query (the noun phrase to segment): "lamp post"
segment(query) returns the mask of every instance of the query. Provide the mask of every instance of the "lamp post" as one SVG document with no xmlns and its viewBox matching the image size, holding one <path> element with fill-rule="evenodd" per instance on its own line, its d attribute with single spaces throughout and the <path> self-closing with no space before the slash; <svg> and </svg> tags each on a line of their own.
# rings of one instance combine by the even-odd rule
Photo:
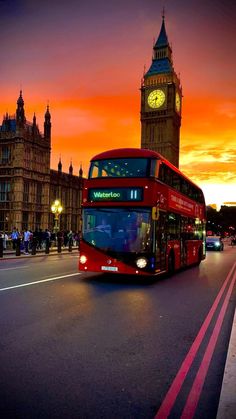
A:
<svg viewBox="0 0 236 419">
<path fill-rule="evenodd" d="M 62 211 L 63 211 L 63 207 L 62 207 L 60 202 L 59 200 L 55 200 L 51 207 L 51 210 L 54 215 L 55 224 L 54 227 L 54 232 L 57 233 L 59 229 L 59 217 Z"/>
</svg>

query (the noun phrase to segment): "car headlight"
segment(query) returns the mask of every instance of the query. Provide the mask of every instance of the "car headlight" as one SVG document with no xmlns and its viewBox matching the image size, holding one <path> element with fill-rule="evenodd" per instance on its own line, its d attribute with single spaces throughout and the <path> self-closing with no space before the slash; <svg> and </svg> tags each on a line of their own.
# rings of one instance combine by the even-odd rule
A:
<svg viewBox="0 0 236 419">
<path fill-rule="evenodd" d="M 220 245 L 220 242 L 216 242 L 215 245 L 217 247 L 221 246 Z"/>
<path fill-rule="evenodd" d="M 148 262 L 146 258 L 138 258 L 136 261 L 136 263 L 137 267 L 141 269 L 146 267 Z"/>
<path fill-rule="evenodd" d="M 81 255 L 79 261 L 80 259 L 80 263 L 82 264 L 85 264 L 87 261 L 87 257 L 85 255 Z"/>
</svg>

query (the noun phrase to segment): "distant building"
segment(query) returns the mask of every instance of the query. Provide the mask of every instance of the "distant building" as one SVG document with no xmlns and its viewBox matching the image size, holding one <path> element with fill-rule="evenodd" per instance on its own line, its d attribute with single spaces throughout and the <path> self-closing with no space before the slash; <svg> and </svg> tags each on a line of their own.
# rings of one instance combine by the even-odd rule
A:
<svg viewBox="0 0 236 419">
<path fill-rule="evenodd" d="M 208 207 L 210 207 L 216 210 L 217 210 L 218 206 L 217 204 L 208 204 Z"/>
<path fill-rule="evenodd" d="M 163 155 L 164 157 L 177 167 L 179 167 L 179 158 L 181 115 L 182 97 L 182 90 L 180 80 L 174 70 L 172 56 L 172 50 L 167 37 L 165 26 L 164 16 L 163 15 L 161 30 L 156 42 L 153 47 L 153 56 L 151 65 L 149 69 L 144 75 L 141 87 L 141 147 L 156 151 Z"/>
<path fill-rule="evenodd" d="M 223 202 L 222 206 L 236 207 L 236 202 Z"/>
<path fill-rule="evenodd" d="M 7 112 L 0 127 L 0 230 L 11 231 L 14 226 L 20 230 L 28 228 L 32 230 L 38 229 L 53 228 L 54 217 L 51 211 L 51 205 L 55 199 L 61 200 L 63 211 L 60 217 L 60 227 L 65 230 L 79 231 L 81 223 L 81 194 L 83 182 L 83 173 L 81 167 L 79 176 L 74 175 L 72 163 L 69 168 L 69 173 L 62 172 L 62 162 L 58 163 L 58 171 L 50 169 L 51 139 L 51 117 L 48 106 L 45 114 L 43 135 L 39 130 L 34 113 L 32 122 L 26 121 L 22 91 L 20 91 L 20 95 L 17 101 L 16 115 L 10 116 Z"/>
</svg>

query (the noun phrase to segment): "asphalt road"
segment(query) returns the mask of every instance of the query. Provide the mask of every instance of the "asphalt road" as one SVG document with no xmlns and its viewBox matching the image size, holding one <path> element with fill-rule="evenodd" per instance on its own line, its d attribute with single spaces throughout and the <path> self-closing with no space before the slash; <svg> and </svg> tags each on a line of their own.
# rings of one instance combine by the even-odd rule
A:
<svg viewBox="0 0 236 419">
<path fill-rule="evenodd" d="M 148 283 L 137 278 L 90 274 L 78 274 L 77 269 L 77 255 L 73 254 L 24 258 L 0 261 L 0 417 L 5 419 L 82 418 L 164 418 L 165 402 L 169 413 L 169 418 L 180 418 L 183 411 L 187 419 L 194 413 L 196 419 L 214 419 L 216 415 L 235 305 L 235 286 L 232 293 L 227 292 L 235 276 L 236 249 L 228 246 L 224 252 L 208 252 L 207 259 L 199 266 L 179 272 L 170 278 L 164 277 Z M 192 385 L 199 397 L 196 404 L 187 403 Z M 198 372 L 200 381 L 205 376 L 201 386 L 194 387 L 195 377 Z M 169 399 L 165 396 L 170 388 Z M 222 327 L 217 326 L 221 319 Z M 201 332 L 203 325 L 206 332 Z M 212 343 L 215 337 L 215 348 Z M 212 349 L 212 357 L 208 355 Z"/>
</svg>

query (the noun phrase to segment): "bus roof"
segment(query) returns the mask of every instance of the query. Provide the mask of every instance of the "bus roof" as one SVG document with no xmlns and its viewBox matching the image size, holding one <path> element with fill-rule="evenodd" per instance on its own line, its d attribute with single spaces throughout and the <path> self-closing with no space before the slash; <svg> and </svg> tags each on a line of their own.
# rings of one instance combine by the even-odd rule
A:
<svg viewBox="0 0 236 419">
<path fill-rule="evenodd" d="M 146 149 L 132 148 L 119 148 L 121 149 L 116 149 L 108 150 L 99 154 L 98 154 L 91 159 L 91 161 L 104 159 L 111 158 L 120 158 L 133 157 L 142 158 L 142 157 L 146 158 L 150 157 L 155 158 L 162 158 L 162 156 L 158 153 L 157 152 Z"/>
<path fill-rule="evenodd" d="M 93 161 L 100 160 L 118 158 L 149 158 L 158 159 L 160 160 L 176 172 L 180 174 L 183 177 L 190 183 L 199 189 L 201 189 L 201 188 L 185 175 L 175 166 L 166 159 L 159 153 L 148 149 L 134 148 L 122 148 L 118 149 L 114 149 L 108 150 L 99 154 L 98 154 L 91 159 L 91 163 Z"/>
</svg>

